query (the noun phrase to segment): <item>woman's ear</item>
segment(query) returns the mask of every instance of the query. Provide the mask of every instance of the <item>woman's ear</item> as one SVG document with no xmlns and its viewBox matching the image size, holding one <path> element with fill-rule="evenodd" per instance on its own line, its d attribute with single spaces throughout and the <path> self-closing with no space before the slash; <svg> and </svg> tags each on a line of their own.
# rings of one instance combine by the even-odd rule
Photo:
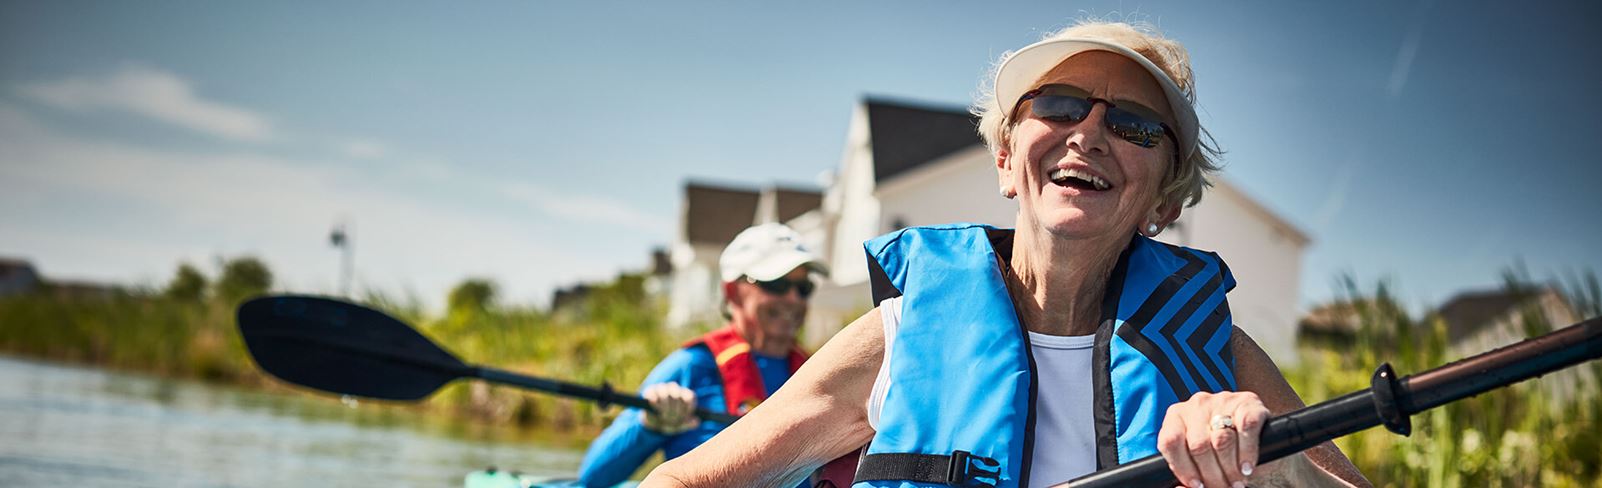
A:
<svg viewBox="0 0 1602 488">
<path fill-rule="evenodd" d="M 1153 239 L 1165 229 L 1176 221 L 1180 214 L 1181 204 L 1164 202 L 1159 204 L 1138 224 L 1137 233 Z"/>
<path fill-rule="evenodd" d="M 1178 203 L 1170 203 L 1165 200 L 1154 209 L 1149 221 L 1157 224 L 1160 229 L 1168 227 L 1180 216 L 1182 205 Z"/>
<path fill-rule="evenodd" d="M 1010 163 L 1010 152 L 1005 146 L 996 152 L 995 157 L 1000 193 L 1006 198 L 1011 199 L 1016 197 L 1017 192 L 1012 173 L 1013 169 Z"/>
</svg>

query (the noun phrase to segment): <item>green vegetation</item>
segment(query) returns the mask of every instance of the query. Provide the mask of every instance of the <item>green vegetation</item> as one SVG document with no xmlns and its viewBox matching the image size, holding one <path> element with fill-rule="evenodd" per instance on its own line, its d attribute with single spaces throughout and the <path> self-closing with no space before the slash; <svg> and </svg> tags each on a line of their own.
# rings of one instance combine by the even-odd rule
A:
<svg viewBox="0 0 1602 488">
<path fill-rule="evenodd" d="M 258 259 L 246 257 L 225 261 L 216 280 L 210 280 L 192 265 L 181 265 L 167 286 L 160 290 L 127 290 L 99 297 L 55 293 L 47 286 L 33 294 L 0 299 L 0 352 L 178 377 L 283 390 L 293 389 L 262 374 L 251 362 L 235 327 L 234 310 L 241 301 L 272 289 L 272 272 Z M 683 337 L 670 337 L 659 328 L 660 305 L 646 298 L 643 276 L 625 275 L 610 284 L 593 288 L 585 299 L 555 315 L 530 307 L 499 305 L 494 282 L 470 278 L 451 291 L 444 316 L 429 317 L 415 298 L 398 299 L 373 293 L 356 300 L 407 321 L 466 361 L 590 384 L 613 383 L 618 390 L 633 390 L 659 359 L 675 348 Z M 473 420 L 478 425 L 532 427 L 555 439 L 580 444 L 603 428 L 617 410 L 604 411 L 589 403 L 464 381 L 454 383 L 419 405 L 384 405 L 378 408 L 412 409 Z"/>
<path fill-rule="evenodd" d="M 1413 417 L 1414 435 L 1404 438 L 1376 428 L 1337 441 L 1338 446 L 1379 486 L 1602 486 L 1602 364 L 1592 364 L 1459 402 Z M 0 299 L 0 352 L 282 390 L 291 389 L 254 369 L 235 330 L 233 311 L 240 300 L 271 288 L 272 274 L 259 260 L 244 258 L 227 261 L 216 279 L 209 279 L 193 266 L 181 265 L 166 288 L 87 297 L 49 292 Z M 554 312 L 500 303 L 494 282 L 468 279 L 451 291 L 443 316 L 427 315 L 416 299 L 371 294 L 358 300 L 411 323 L 467 361 L 590 384 L 610 381 L 621 390 L 632 390 L 655 363 L 695 331 L 669 335 L 658 326 L 662 307 L 647 295 L 644 276 L 628 275 L 593 289 L 573 305 Z M 1346 287 L 1358 323 L 1355 332 L 1343 342 L 1304 342 L 1299 365 L 1286 370 L 1287 377 L 1310 404 L 1367 387 L 1370 373 L 1380 362 L 1389 362 L 1405 375 L 1455 360 L 1444 321 L 1436 315 L 1411 316 L 1383 284 L 1366 293 L 1348 279 Z M 459 381 L 419 405 L 382 405 L 383 409 L 410 409 L 463 420 L 464 430 L 495 429 L 512 425 L 535 428 L 548 439 L 580 446 L 608 422 L 612 414 L 589 403 Z M 1563 280 L 1565 300 L 1582 317 L 1602 316 L 1602 290 L 1593 274 Z M 1557 326 L 1534 308 L 1524 311 L 1523 335 L 1541 334 Z M 1509 272 L 1506 285 L 1514 290 L 1531 281 L 1520 272 Z"/>
<path fill-rule="evenodd" d="M 633 390 L 660 359 L 676 348 L 679 341 L 663 332 L 659 326 L 660 306 L 645 297 L 643 276 L 625 274 L 610 284 L 594 288 L 574 309 L 565 309 L 553 314 L 531 308 L 496 305 L 494 283 L 470 278 L 451 291 L 446 316 L 436 319 L 408 317 L 409 322 L 421 325 L 424 332 L 466 360 L 532 374 L 597 385 L 610 381 L 618 390 Z M 610 414 L 591 403 L 488 386 L 473 382 L 456 382 L 428 400 L 431 406 L 501 423 L 511 422 L 587 439 L 610 421 Z"/>
<path fill-rule="evenodd" d="M 1376 427 L 1335 442 L 1377 486 L 1488 487 L 1546 486 L 1551 487 L 1602 486 L 1602 391 L 1596 380 L 1602 377 L 1602 364 L 1592 363 L 1450 404 L 1413 417 L 1413 434 L 1406 438 Z M 1352 303 L 1359 327 L 1351 341 L 1343 343 L 1302 344 L 1300 364 L 1284 373 L 1309 404 L 1368 387 L 1373 368 L 1388 361 L 1404 376 L 1462 358 L 1452 354 L 1445 321 L 1435 314 L 1412 318 L 1382 283 L 1371 294 L 1360 294 L 1356 285 L 1348 278 L 1346 303 Z M 1564 290 L 1567 302 L 1581 318 L 1602 315 L 1596 278 L 1592 274 L 1585 280 L 1572 280 Z M 1537 306 L 1520 309 L 1525 336 L 1540 335 L 1570 323 L 1553 324 Z M 1527 288 L 1530 281 L 1517 273 L 1508 273 L 1507 287 L 1511 290 Z"/>
<path fill-rule="evenodd" d="M 33 294 L 0 299 L 0 351 L 62 361 L 94 364 L 119 369 L 146 371 L 166 376 L 198 378 L 213 381 L 261 383 L 261 375 L 255 372 L 233 327 L 233 306 L 239 299 L 221 299 L 213 297 L 241 297 L 270 288 L 271 276 L 260 261 L 249 257 L 225 261 L 221 278 L 213 285 L 193 266 L 182 264 L 166 290 L 119 290 L 102 293 L 71 293 L 47 284 Z"/>
</svg>

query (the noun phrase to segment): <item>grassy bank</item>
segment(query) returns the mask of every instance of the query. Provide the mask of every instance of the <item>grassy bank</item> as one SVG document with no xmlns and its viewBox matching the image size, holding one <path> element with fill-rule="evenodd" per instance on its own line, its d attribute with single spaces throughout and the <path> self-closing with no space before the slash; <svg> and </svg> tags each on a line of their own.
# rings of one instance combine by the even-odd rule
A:
<svg viewBox="0 0 1602 488">
<path fill-rule="evenodd" d="M 142 371 L 170 377 L 195 378 L 211 381 L 259 384 L 262 378 L 249 361 L 238 335 L 232 328 L 232 308 L 226 304 L 173 300 L 162 297 L 130 294 L 88 299 L 39 294 L 0 298 L 0 351 L 69 363 L 89 364 L 124 370 Z"/>
<path fill-rule="evenodd" d="M 1594 362 L 1443 406 L 1412 418 L 1412 435 L 1404 438 L 1380 427 L 1338 439 L 1336 443 L 1377 486 L 1488 487 L 1602 487 L 1602 386 L 1602 363 Z M 1453 352 L 1445 321 L 1435 313 L 1414 318 L 1379 285 L 1374 292 L 1360 293 L 1349 286 L 1350 303 L 1356 304 L 1357 330 L 1349 341 L 1302 344 L 1300 364 L 1285 371 L 1287 378 L 1310 404 L 1369 387 L 1371 372 L 1384 361 L 1406 376 L 1462 358 Z M 1529 306 L 1517 312 L 1521 317 L 1525 336 L 1539 335 L 1569 324 L 1551 322 L 1537 307 Z M 1596 282 L 1592 277 L 1588 291 L 1569 294 L 1567 300 L 1581 317 L 1599 316 Z"/>
<path fill-rule="evenodd" d="M 0 298 L 0 352 L 49 360 L 285 391 L 297 390 L 263 374 L 249 358 L 235 326 L 234 309 L 247 293 L 174 294 L 160 291 L 127 291 L 93 298 L 44 292 Z M 359 301 L 402 319 L 467 361 L 533 374 L 597 385 L 610 380 L 619 390 L 633 390 L 659 359 L 675 348 L 682 338 L 661 332 L 658 307 L 645 298 L 638 277 L 625 277 L 612 284 L 595 289 L 586 299 L 554 316 L 532 307 L 500 306 L 493 301 L 493 285 L 479 280 L 464 283 L 452 297 L 450 309 L 440 317 L 425 314 L 415 300 L 396 300 L 373 294 Z M 427 400 L 414 405 L 390 404 L 374 408 L 402 408 L 470 420 L 481 427 L 512 426 L 534 429 L 557 441 L 580 446 L 602 428 L 616 410 L 603 411 L 588 403 L 463 381 L 451 384 Z"/>
</svg>

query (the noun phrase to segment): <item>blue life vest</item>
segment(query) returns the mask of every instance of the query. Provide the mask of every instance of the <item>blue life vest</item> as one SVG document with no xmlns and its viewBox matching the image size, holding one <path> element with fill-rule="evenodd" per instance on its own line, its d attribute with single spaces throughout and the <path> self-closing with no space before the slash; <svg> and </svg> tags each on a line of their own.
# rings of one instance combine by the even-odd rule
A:
<svg viewBox="0 0 1602 488">
<path fill-rule="evenodd" d="M 901 295 L 902 315 L 888 370 L 893 383 L 883 402 L 876 433 L 858 467 L 855 487 L 994 486 L 1027 486 L 1035 420 L 1036 379 L 1027 335 L 1006 287 L 1013 232 L 973 223 L 899 230 L 865 243 L 875 302 Z M 1233 358 L 1228 347 L 1233 328 L 1224 294 L 1236 283 L 1222 260 L 1213 253 L 1166 244 L 1136 235 L 1123 252 L 1110 277 L 1093 348 L 1093 396 L 1098 469 L 1156 454 L 1156 436 L 1168 407 L 1198 392 L 1234 390 Z"/>
</svg>

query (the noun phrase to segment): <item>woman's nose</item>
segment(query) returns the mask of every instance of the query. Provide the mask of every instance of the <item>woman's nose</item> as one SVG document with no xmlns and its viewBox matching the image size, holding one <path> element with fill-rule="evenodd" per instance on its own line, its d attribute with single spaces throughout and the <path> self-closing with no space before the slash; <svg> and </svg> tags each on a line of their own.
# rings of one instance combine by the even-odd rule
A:
<svg viewBox="0 0 1602 488">
<path fill-rule="evenodd" d="M 1085 118 L 1069 128 L 1070 132 L 1065 142 L 1070 148 L 1083 153 L 1098 154 L 1104 154 L 1109 150 L 1105 124 L 1107 104 L 1099 101 L 1093 104 L 1090 111 Z"/>
</svg>

